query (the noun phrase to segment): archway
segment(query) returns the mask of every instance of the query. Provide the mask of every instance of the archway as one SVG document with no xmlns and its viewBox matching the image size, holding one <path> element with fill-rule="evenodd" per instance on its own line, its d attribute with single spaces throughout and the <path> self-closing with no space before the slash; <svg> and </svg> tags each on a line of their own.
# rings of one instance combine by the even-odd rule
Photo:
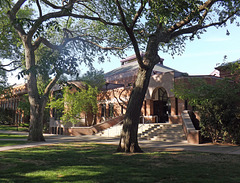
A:
<svg viewBox="0 0 240 183">
<path fill-rule="evenodd" d="M 164 88 L 160 87 L 161 88 L 157 88 L 154 90 L 152 98 L 153 98 L 153 115 L 158 117 L 157 122 L 159 122 L 163 123 L 168 121 L 169 105 L 169 99 L 166 90 Z"/>
</svg>

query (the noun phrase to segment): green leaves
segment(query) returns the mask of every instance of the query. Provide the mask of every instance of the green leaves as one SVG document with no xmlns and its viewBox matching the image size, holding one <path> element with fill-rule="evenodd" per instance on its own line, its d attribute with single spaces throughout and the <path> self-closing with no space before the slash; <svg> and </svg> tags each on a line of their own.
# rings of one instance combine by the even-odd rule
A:
<svg viewBox="0 0 240 183">
<path fill-rule="evenodd" d="M 180 83 L 175 85 L 175 95 L 181 99 L 190 101 L 189 102 L 192 106 L 196 106 L 200 113 L 201 118 L 200 123 L 202 136 L 209 137 L 215 142 L 222 142 L 222 141 L 240 144 L 240 118 L 239 105 L 240 101 L 239 97 L 240 89 L 240 84 L 228 79 L 221 79 L 217 80 L 215 84 L 214 83 L 208 84 L 202 79 L 191 79 L 188 84 L 184 83 Z"/>
<path fill-rule="evenodd" d="M 59 98 L 56 100 L 52 99 L 50 103 L 51 108 L 55 108 L 58 110 L 63 110 L 64 112 L 63 117 L 62 115 L 61 120 L 65 123 L 70 122 L 74 124 L 80 122 L 80 119 L 85 117 L 84 115 L 89 114 L 87 113 L 94 114 L 97 112 L 97 97 L 98 91 L 97 87 L 94 88 L 87 84 L 85 89 L 83 88 L 78 91 L 76 89 L 68 87 L 65 87 L 63 91 L 63 98 Z"/>
</svg>

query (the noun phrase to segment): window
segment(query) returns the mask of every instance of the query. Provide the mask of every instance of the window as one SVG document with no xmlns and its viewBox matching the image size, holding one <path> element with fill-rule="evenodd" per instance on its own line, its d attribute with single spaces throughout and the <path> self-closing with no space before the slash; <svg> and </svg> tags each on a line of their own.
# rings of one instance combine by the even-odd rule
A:
<svg viewBox="0 0 240 183">
<path fill-rule="evenodd" d="M 188 104 L 187 100 L 185 100 L 184 107 L 185 110 L 188 110 Z"/>
<path fill-rule="evenodd" d="M 124 104 L 119 105 L 121 106 L 121 113 L 122 115 L 126 113 L 126 107 L 125 109 Z"/>
<path fill-rule="evenodd" d="M 178 115 L 178 98 L 175 98 L 175 115 Z"/>
<path fill-rule="evenodd" d="M 106 113 L 106 104 L 101 104 L 101 117 L 105 117 Z"/>
<path fill-rule="evenodd" d="M 114 115 L 114 106 L 111 102 L 109 105 L 109 117 L 113 117 Z"/>
<path fill-rule="evenodd" d="M 159 88 L 158 91 L 158 100 L 163 101 L 167 101 L 168 99 L 166 90 L 163 88 Z"/>
</svg>

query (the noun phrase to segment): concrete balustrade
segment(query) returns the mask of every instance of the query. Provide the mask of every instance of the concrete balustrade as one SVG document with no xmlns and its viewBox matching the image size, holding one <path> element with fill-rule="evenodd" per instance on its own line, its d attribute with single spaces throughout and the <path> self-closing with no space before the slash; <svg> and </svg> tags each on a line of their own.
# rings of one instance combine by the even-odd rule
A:
<svg viewBox="0 0 240 183">
<path fill-rule="evenodd" d="M 184 110 L 182 113 L 183 127 L 183 129 L 187 138 L 188 143 L 193 144 L 200 144 L 200 131 L 195 129 L 195 128 L 189 114 L 189 111 L 188 110 Z"/>
</svg>

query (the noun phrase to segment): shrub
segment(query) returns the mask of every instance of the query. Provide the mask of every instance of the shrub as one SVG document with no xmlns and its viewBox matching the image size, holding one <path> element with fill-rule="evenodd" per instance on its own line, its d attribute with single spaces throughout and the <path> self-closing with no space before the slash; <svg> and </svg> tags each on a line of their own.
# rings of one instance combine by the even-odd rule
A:
<svg viewBox="0 0 240 183">
<path fill-rule="evenodd" d="M 176 84 L 174 89 L 175 95 L 181 99 L 188 100 L 191 105 L 196 107 L 200 114 L 201 119 L 200 120 L 201 133 L 204 137 L 211 138 L 213 142 L 228 142 L 236 144 L 240 144 L 240 114 L 239 110 L 240 100 L 239 93 L 240 95 L 240 87 L 239 83 L 234 82 L 228 79 L 221 79 L 217 80 L 216 84 L 208 84 L 203 80 L 197 79 L 193 79 L 189 81 L 188 86 L 186 86 L 186 83 Z"/>
</svg>

